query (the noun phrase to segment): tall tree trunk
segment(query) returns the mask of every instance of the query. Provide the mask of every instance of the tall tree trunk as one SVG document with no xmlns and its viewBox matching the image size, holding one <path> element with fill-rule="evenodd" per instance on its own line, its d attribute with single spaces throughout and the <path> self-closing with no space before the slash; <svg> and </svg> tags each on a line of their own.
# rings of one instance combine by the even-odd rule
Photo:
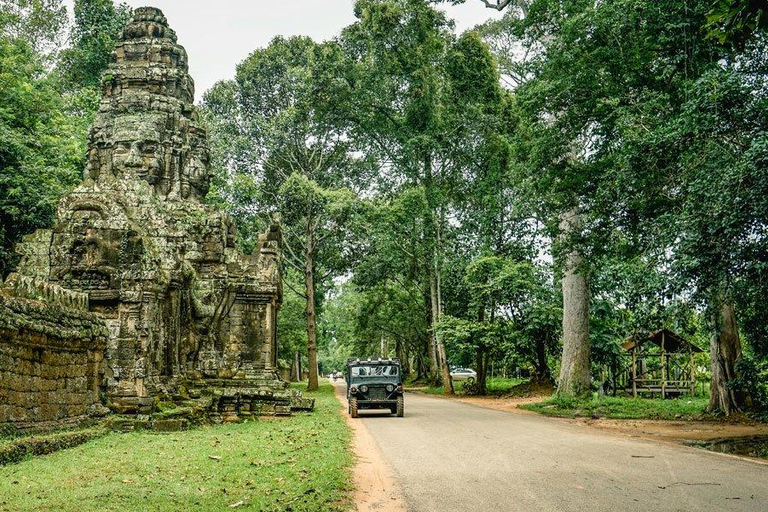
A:
<svg viewBox="0 0 768 512">
<path fill-rule="evenodd" d="M 313 231 L 311 225 L 308 221 L 306 237 L 307 235 L 305 261 L 305 284 L 307 300 L 306 303 L 306 315 L 308 347 L 308 366 L 309 380 L 307 390 L 312 391 L 317 390 L 319 386 L 317 356 L 316 319 L 315 290 L 315 271 Z"/>
<path fill-rule="evenodd" d="M 536 366 L 535 364 L 536 371 L 535 380 L 540 383 L 552 383 L 552 376 L 548 365 L 546 353 L 546 345 L 544 339 L 538 337 L 535 342 L 536 360 Z"/>
<path fill-rule="evenodd" d="M 740 391 L 727 385 L 736 378 L 735 364 L 741 355 L 741 346 L 734 305 L 731 300 L 725 300 L 715 309 L 715 334 L 710 338 L 711 362 L 711 372 L 710 399 L 707 410 L 710 412 L 719 411 L 726 415 L 740 411 L 744 403 L 744 396 Z"/>
<path fill-rule="evenodd" d="M 432 167 L 432 154 L 430 150 L 426 150 L 423 155 L 424 174 L 422 185 L 424 186 L 428 209 L 425 220 L 425 243 L 428 260 L 426 265 L 429 288 L 430 313 L 428 326 L 431 334 L 435 358 L 434 365 L 430 360 L 430 376 L 433 383 L 437 383 L 439 373 L 445 395 L 450 395 L 454 394 L 453 386 L 447 362 L 447 355 L 439 333 L 435 328 L 441 319 L 441 288 L 439 267 L 442 244 L 440 238 L 440 220 L 437 215 L 438 207 L 437 194 L 438 190 L 434 182 Z"/>
<path fill-rule="evenodd" d="M 562 282 L 563 298 L 563 351 L 558 389 L 558 394 L 576 396 L 586 394 L 591 390 L 590 371 L 589 314 L 589 303 L 590 299 L 589 286 L 582 267 L 583 258 L 578 248 L 568 248 L 565 258 Z M 574 207 L 562 215 L 560 224 L 565 242 L 571 246 L 574 237 L 580 229 L 580 224 L 578 208 Z"/>
<path fill-rule="evenodd" d="M 403 342 L 397 339 L 395 343 L 395 353 L 396 357 L 400 360 L 403 380 L 404 379 L 410 376 L 410 362 Z"/>
<path fill-rule="evenodd" d="M 487 365 L 488 355 L 486 347 L 481 340 L 475 340 L 477 343 L 476 362 L 478 395 L 486 395 L 487 391 L 487 387 L 486 383 L 487 379 Z M 485 308 L 481 306 L 478 310 L 477 320 L 478 324 L 483 324 L 485 321 Z M 491 323 L 493 323 L 493 313 L 492 318 Z"/>
<path fill-rule="evenodd" d="M 443 387 L 443 394 L 448 395 L 454 395 L 454 390 L 452 380 L 450 376 L 450 370 L 447 363 L 447 356 L 439 332 L 436 328 L 441 319 L 441 308 L 440 285 L 439 274 L 435 268 L 433 270 L 430 281 L 432 313 L 432 323 L 431 328 L 435 342 L 437 357 L 437 366 L 440 374 Z"/>
<path fill-rule="evenodd" d="M 417 375 L 416 380 L 420 381 L 426 378 L 427 380 L 429 377 L 429 370 L 428 365 L 424 363 L 424 356 L 420 352 L 415 355 L 416 361 L 416 369 Z"/>
<path fill-rule="evenodd" d="M 292 375 L 291 380 L 294 382 L 301 382 L 301 356 L 299 351 L 296 351 L 294 355 L 294 361 L 292 367 Z"/>
<path fill-rule="evenodd" d="M 426 322 L 428 334 L 427 338 L 428 376 L 429 380 L 432 385 L 437 385 L 439 372 L 436 339 L 434 330 L 432 329 L 433 323 L 433 315 L 432 296 L 431 292 L 429 294 L 425 294 L 425 310 Z"/>
<path fill-rule="evenodd" d="M 486 348 L 482 344 L 477 347 L 476 355 L 477 379 L 477 384 L 478 394 L 483 396 L 487 394 L 487 361 L 488 357 Z"/>
</svg>

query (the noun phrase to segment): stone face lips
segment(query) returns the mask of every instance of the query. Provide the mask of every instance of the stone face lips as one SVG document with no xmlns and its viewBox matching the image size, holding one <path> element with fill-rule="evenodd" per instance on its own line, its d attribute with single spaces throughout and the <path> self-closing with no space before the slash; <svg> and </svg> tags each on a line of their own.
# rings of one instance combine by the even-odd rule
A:
<svg viewBox="0 0 768 512">
<path fill-rule="evenodd" d="M 227 389 L 243 389 L 243 394 L 227 392 L 218 407 L 229 412 L 241 410 L 289 410 L 287 393 L 267 393 L 285 390 L 286 385 L 276 377 L 276 323 L 281 293 L 279 224 L 274 225 L 262 235 L 253 255 L 243 255 L 235 248 L 236 230 L 230 217 L 203 204 L 209 186 L 210 168 L 206 135 L 192 103 L 195 88 L 187 70 L 187 56 L 158 8 L 138 8 L 115 48 L 112 64 L 102 78 L 103 98 L 89 138 L 85 181 L 60 202 L 54 227 L 28 236 L 18 248 L 23 258 L 13 282 L 29 284 L 29 279 L 74 292 L 61 298 L 85 304 L 109 329 L 99 384 L 116 412 L 150 412 L 158 396 L 184 399 L 185 389 L 204 390 L 225 380 Z M 249 391 L 257 380 L 263 393 L 258 397 Z"/>
</svg>

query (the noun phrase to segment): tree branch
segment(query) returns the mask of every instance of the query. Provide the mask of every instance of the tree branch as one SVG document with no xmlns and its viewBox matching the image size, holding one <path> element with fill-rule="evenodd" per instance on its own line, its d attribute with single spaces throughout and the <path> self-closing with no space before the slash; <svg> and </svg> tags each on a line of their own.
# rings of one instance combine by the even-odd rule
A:
<svg viewBox="0 0 768 512">
<path fill-rule="evenodd" d="M 309 297 L 304 293 L 299 291 L 295 288 L 294 288 L 292 284 L 289 280 L 284 278 L 283 280 L 283 284 L 284 284 L 292 291 L 298 296 L 303 299 L 305 300 Z"/>
<path fill-rule="evenodd" d="M 494 3 L 488 0 L 481 0 L 484 4 L 486 8 L 494 9 L 498 11 L 502 10 L 510 4 L 514 0 L 498 0 Z"/>
</svg>

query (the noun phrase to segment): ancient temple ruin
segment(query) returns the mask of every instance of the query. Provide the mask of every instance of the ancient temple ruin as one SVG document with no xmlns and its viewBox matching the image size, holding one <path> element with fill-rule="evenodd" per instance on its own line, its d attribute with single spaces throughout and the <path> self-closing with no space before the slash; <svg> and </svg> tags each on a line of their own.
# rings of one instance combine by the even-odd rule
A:
<svg viewBox="0 0 768 512">
<path fill-rule="evenodd" d="M 280 268 L 280 226 L 276 222 L 263 234 L 253 255 L 243 255 L 235 246 L 237 233 L 230 216 L 203 203 L 210 183 L 209 151 L 205 133 L 193 104 L 194 84 L 188 73 L 187 54 L 160 10 L 148 7 L 135 9 L 132 21 L 125 27 L 102 81 L 102 98 L 98 114 L 89 134 L 84 182 L 60 202 L 53 228 L 29 235 L 18 249 L 23 257 L 14 280 L 22 278 L 78 294 L 87 304 L 87 310 L 103 322 L 108 334 L 96 378 L 111 410 L 122 413 L 150 413 L 158 401 L 208 400 L 211 414 L 226 417 L 263 413 L 289 413 L 292 406 L 306 408 L 312 405 L 290 393 L 275 371 L 277 361 L 276 320 L 282 297 Z M 11 420 L 0 415 L 0 423 Z"/>
</svg>

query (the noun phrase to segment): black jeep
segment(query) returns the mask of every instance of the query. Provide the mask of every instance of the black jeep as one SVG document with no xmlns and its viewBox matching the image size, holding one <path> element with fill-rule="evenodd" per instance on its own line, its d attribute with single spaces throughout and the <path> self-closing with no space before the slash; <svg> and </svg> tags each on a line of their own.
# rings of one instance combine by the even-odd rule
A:
<svg viewBox="0 0 768 512">
<path fill-rule="evenodd" d="M 358 411 L 362 409 L 389 409 L 392 414 L 396 413 L 399 418 L 404 416 L 404 403 L 401 367 L 399 359 L 380 359 L 372 360 L 348 359 L 346 367 L 345 377 L 347 384 L 347 396 L 349 404 L 349 412 L 352 418 L 358 418 Z"/>
</svg>

